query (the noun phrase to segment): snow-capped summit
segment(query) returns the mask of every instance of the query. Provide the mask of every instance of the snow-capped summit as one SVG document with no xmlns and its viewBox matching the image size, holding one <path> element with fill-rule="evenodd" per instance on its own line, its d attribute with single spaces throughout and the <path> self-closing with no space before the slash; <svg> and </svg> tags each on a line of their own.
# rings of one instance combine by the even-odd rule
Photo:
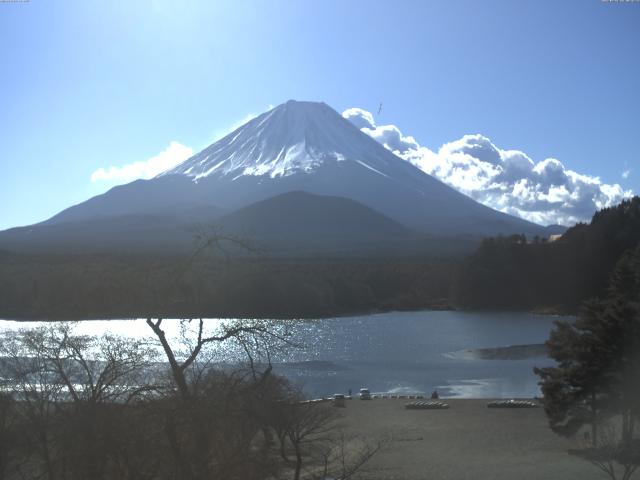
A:
<svg viewBox="0 0 640 480">
<path fill-rule="evenodd" d="M 159 175 L 185 174 L 196 181 L 209 176 L 237 178 L 242 175 L 277 177 L 282 177 L 300 173 L 311 173 L 321 165 L 353 160 L 365 167 L 384 175 L 390 163 L 397 163 L 399 159 L 383 153 L 377 144 L 367 137 L 335 111 L 324 103 L 290 100 L 253 119 L 176 167 Z"/>
<path fill-rule="evenodd" d="M 288 244 L 304 243 L 300 232 L 315 232 L 313 237 L 335 245 L 345 238 L 345 225 L 352 221 L 360 235 L 349 234 L 353 249 L 363 244 L 365 238 L 379 246 L 383 235 L 409 237 L 399 233 L 403 228 L 418 235 L 452 236 L 461 234 L 474 236 L 518 233 L 545 235 L 545 228 L 486 207 L 437 180 L 385 148 L 324 103 L 289 101 L 260 115 L 177 166 L 150 180 L 139 180 L 120 186 L 64 211 L 39 225 L 11 233 L 14 244 L 38 237 L 36 230 L 41 227 L 43 245 L 51 241 L 54 229 L 65 240 L 70 222 L 76 222 L 74 231 L 97 232 L 98 223 L 124 246 L 137 228 L 140 243 L 177 237 L 191 238 L 186 225 L 218 223 L 240 230 L 260 232 L 263 237 L 287 237 Z M 351 213 L 343 218 L 337 214 L 338 210 Z M 307 219 L 301 209 L 304 205 L 310 213 Z M 166 226 L 171 223 L 175 228 L 169 232 Z"/>
</svg>

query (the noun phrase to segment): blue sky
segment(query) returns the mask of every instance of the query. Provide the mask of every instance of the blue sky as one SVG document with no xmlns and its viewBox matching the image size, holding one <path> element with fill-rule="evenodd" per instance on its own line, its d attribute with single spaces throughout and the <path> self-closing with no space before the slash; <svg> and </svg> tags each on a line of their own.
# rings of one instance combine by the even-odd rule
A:
<svg viewBox="0 0 640 480">
<path fill-rule="evenodd" d="M 374 113 L 383 101 L 382 113 L 374 118 L 377 125 L 392 125 L 436 155 L 443 144 L 453 144 L 447 154 L 469 151 L 465 135 L 480 134 L 501 151 L 519 150 L 535 163 L 554 157 L 566 169 L 628 192 L 640 193 L 640 157 L 636 149 L 640 133 L 640 3 L 581 1 L 350 1 L 119 1 L 101 2 L 88 0 L 57 2 L 33 0 L 27 3 L 0 3 L 0 229 L 42 221 L 68 206 L 105 191 L 122 179 L 101 180 L 95 171 L 146 161 L 160 154 L 200 150 L 243 119 L 290 99 L 324 101 L 340 112 L 354 106 Z"/>
</svg>

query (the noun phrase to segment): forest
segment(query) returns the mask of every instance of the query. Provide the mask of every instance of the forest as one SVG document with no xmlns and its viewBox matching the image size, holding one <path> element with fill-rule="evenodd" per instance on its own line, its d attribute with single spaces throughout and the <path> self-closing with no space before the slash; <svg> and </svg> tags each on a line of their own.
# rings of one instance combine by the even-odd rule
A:
<svg viewBox="0 0 640 480">
<path fill-rule="evenodd" d="M 266 254 L 226 255 L 219 249 L 198 248 L 191 257 L 120 254 L 32 254 L 0 251 L 0 317 L 10 319 L 46 319 L 57 320 L 127 318 L 154 316 L 171 316 L 179 318 L 217 317 L 272 318 L 311 318 L 399 310 L 443 309 L 492 310 L 518 310 L 554 313 L 576 313 L 584 300 L 602 295 L 614 266 L 623 253 L 640 243 L 640 197 L 634 197 L 616 206 L 596 212 L 590 224 L 577 224 L 556 241 L 516 235 L 484 239 L 476 251 L 466 257 L 453 255 L 383 258 L 379 257 L 305 258 L 272 257 Z"/>
<path fill-rule="evenodd" d="M 626 251 L 634 248 L 640 241 L 640 197 L 634 197 L 614 207 L 602 209 L 594 215 L 590 224 L 579 224 L 571 228 L 558 240 L 551 242 L 536 238 L 529 240 L 520 235 L 485 239 L 477 250 L 461 263 L 452 286 L 452 302 L 462 308 L 475 309 L 537 310 L 564 313 L 575 313 L 584 300 L 603 295 L 610 275 L 616 263 Z"/>
<path fill-rule="evenodd" d="M 18 319 L 45 319 L 58 320 L 145 317 L 149 315 L 179 318 L 216 317 L 273 318 L 313 318 L 364 312 L 434 308 L 448 308 L 447 300 L 454 268 L 449 259 L 274 259 L 260 256 L 227 258 L 218 256 L 202 256 L 193 263 L 182 257 L 98 256 L 76 255 L 22 255 L 6 254 L 0 261 L 0 317 Z"/>
</svg>

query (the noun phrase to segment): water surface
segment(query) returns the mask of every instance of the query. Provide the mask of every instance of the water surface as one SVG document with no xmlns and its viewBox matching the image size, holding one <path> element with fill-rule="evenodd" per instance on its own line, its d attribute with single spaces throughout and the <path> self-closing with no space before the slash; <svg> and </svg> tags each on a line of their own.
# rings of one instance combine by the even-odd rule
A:
<svg viewBox="0 0 640 480">
<path fill-rule="evenodd" d="M 539 394 L 537 378 L 532 371 L 533 367 L 551 365 L 552 361 L 542 356 L 517 360 L 481 360 L 468 353 L 469 349 L 542 343 L 546 340 L 553 325 L 553 317 L 519 313 L 484 313 L 441 311 L 400 312 L 322 320 L 302 324 L 297 334 L 306 344 L 306 350 L 292 353 L 288 361 L 321 361 L 327 364 L 310 363 L 311 368 L 304 368 L 304 364 L 283 367 L 285 372 L 311 392 L 320 395 L 330 392 L 341 392 L 351 388 L 354 392 L 365 386 L 375 392 L 431 392 L 435 387 L 444 396 L 479 398 L 508 397 L 532 397 Z"/>
<path fill-rule="evenodd" d="M 516 360 L 482 360 L 473 355 L 471 349 L 542 343 L 547 339 L 555 317 L 535 315 L 526 313 L 490 313 L 439 311 L 400 312 L 306 321 L 298 323 L 293 327 L 294 338 L 303 348 L 293 349 L 274 359 L 275 369 L 302 387 L 308 396 L 323 396 L 338 392 L 356 391 L 365 386 L 375 392 L 407 393 L 412 392 L 430 392 L 436 388 L 442 396 L 470 398 L 531 397 L 539 394 L 537 378 L 532 371 L 533 367 L 551 365 L 551 360 L 541 356 Z M 143 320 L 111 320 L 107 321 L 87 321 L 78 323 L 78 331 L 89 334 L 99 334 L 106 331 L 135 338 L 150 336 L 150 330 Z M 11 329 L 40 324 L 36 322 L 0 321 L 0 329 Z M 170 338 L 179 335 L 179 321 L 167 320 L 162 324 Z M 215 319 L 206 319 L 210 328 L 222 322 Z"/>
</svg>

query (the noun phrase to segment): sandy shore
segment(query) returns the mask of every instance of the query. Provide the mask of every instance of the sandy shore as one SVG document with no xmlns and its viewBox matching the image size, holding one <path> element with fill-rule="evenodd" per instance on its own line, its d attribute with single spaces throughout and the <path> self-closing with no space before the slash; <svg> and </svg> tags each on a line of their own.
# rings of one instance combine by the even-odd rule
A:
<svg viewBox="0 0 640 480">
<path fill-rule="evenodd" d="M 389 439 L 384 449 L 375 456 L 359 475 L 359 479 L 412 480 L 436 479 L 441 480 L 479 479 L 506 480 L 522 479 L 569 480 L 574 479 L 587 480 L 604 478 L 596 468 L 566 453 L 575 443 L 562 438 L 550 431 L 542 408 L 528 409 L 491 409 L 486 407 L 488 400 L 444 400 L 452 407 L 447 410 L 407 410 L 403 406 L 411 400 L 391 399 L 377 399 L 369 401 L 347 400 L 341 422 L 348 434 L 361 434 L 371 438 L 385 437 Z"/>
</svg>

